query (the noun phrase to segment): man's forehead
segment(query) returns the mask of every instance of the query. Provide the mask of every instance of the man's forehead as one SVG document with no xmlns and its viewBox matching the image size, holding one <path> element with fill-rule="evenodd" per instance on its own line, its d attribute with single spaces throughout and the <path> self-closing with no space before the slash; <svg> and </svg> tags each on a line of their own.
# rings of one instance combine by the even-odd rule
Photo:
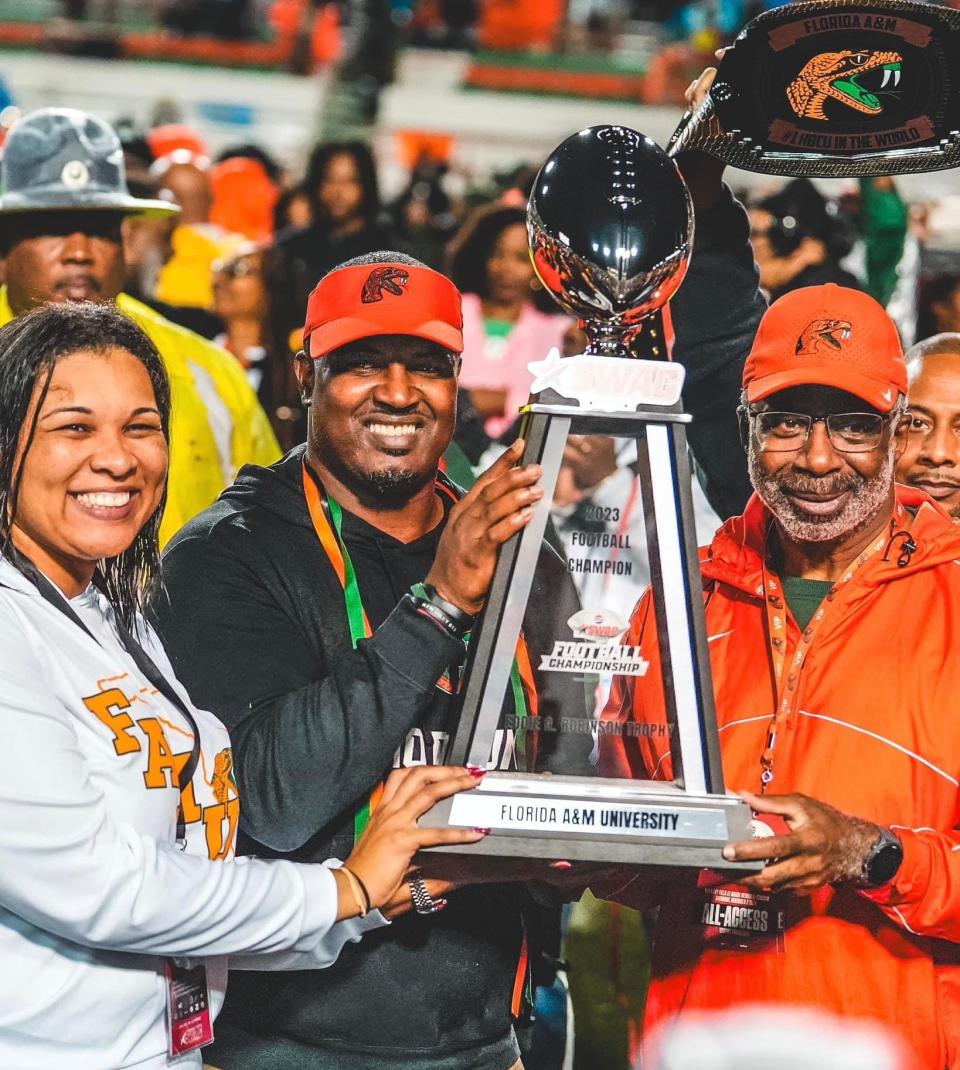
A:
<svg viewBox="0 0 960 1070">
<path fill-rule="evenodd" d="M 946 351 L 927 354 L 917 366 L 908 365 L 909 385 L 909 396 L 910 400 L 920 396 L 931 395 L 930 400 L 941 400 L 944 388 L 952 392 L 955 387 L 960 392 L 960 347 L 955 351 Z"/>
<path fill-rule="evenodd" d="M 365 356 L 392 361 L 406 362 L 427 357 L 453 362 L 456 356 L 435 342 L 410 335 L 377 335 L 349 343 L 333 351 L 325 357 L 319 359 L 336 361 L 358 356 Z"/>
<path fill-rule="evenodd" d="M 767 411 L 786 411 L 814 415 L 847 412 L 875 412 L 879 411 L 855 394 L 833 387 L 812 384 L 793 387 L 772 394 L 765 398 L 761 404 Z"/>
<path fill-rule="evenodd" d="M 12 243 L 37 237 L 60 236 L 76 233 L 83 233 L 96 236 L 118 232 L 123 218 L 123 212 L 91 210 L 66 210 L 62 211 L 41 211 L 12 214 L 4 223 Z"/>
</svg>

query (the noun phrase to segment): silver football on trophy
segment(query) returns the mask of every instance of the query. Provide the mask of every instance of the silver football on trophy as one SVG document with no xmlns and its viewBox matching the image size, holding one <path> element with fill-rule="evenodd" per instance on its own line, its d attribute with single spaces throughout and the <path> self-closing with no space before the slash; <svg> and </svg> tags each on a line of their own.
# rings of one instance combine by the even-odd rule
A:
<svg viewBox="0 0 960 1070">
<path fill-rule="evenodd" d="M 593 126 L 562 141 L 547 160 L 535 180 L 528 206 L 528 235 L 534 267 L 542 284 L 566 312 L 582 320 L 590 342 L 587 353 L 612 356 L 631 356 L 631 342 L 642 332 L 644 320 L 663 306 L 677 290 L 686 273 L 693 242 L 693 210 L 688 190 L 675 164 L 651 138 L 623 126 Z"/>
</svg>

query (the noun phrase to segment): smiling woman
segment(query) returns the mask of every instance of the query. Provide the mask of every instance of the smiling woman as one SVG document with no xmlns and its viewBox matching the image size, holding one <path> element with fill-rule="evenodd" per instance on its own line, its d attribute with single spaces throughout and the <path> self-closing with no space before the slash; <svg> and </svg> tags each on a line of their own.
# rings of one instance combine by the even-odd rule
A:
<svg viewBox="0 0 960 1070">
<path fill-rule="evenodd" d="M 118 1068 L 201 1067 L 198 1049 L 212 1040 L 212 1021 L 223 999 L 229 955 L 249 969 L 318 969 L 335 960 L 343 944 L 386 922 L 378 907 L 398 914 L 411 906 L 403 880 L 414 852 L 423 846 L 480 839 L 478 832 L 418 829 L 416 819 L 438 799 L 477 783 L 468 770 L 437 767 L 399 771 L 386 781 L 382 802 L 344 865 L 233 860 L 240 806 L 228 733 L 214 716 L 193 706 L 141 610 L 157 575 L 159 526 L 167 472 L 170 393 L 160 357 L 146 334 L 113 306 L 77 303 L 42 307 L 0 329 L 0 719 L 4 726 L 4 768 L 0 784 L 0 1066 Z"/>
<path fill-rule="evenodd" d="M 2 331 L 4 359 L 0 366 L 0 552 L 8 554 L 11 546 L 27 557 L 71 597 L 87 588 L 96 575 L 127 627 L 145 600 L 159 564 L 157 542 L 167 470 L 170 405 L 168 381 L 156 347 L 134 323 L 108 306 L 85 305 L 44 308 L 12 322 Z"/>
</svg>

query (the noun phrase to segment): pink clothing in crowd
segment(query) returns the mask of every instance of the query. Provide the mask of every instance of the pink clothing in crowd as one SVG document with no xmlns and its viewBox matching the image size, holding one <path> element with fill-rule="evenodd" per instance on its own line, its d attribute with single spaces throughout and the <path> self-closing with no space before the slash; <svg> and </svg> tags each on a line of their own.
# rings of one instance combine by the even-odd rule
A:
<svg viewBox="0 0 960 1070">
<path fill-rule="evenodd" d="M 496 347 L 488 347 L 480 298 L 475 294 L 463 294 L 463 325 L 464 347 L 459 384 L 464 389 L 498 389 L 507 391 L 504 417 L 489 417 L 485 424 L 486 433 L 495 438 L 507 430 L 517 417 L 518 408 L 528 400 L 532 378 L 528 369 L 529 362 L 543 359 L 552 347 L 561 348 L 563 336 L 571 321 L 561 314 L 550 314 L 539 311 L 531 304 L 527 303 L 497 358 L 491 357 Z"/>
</svg>

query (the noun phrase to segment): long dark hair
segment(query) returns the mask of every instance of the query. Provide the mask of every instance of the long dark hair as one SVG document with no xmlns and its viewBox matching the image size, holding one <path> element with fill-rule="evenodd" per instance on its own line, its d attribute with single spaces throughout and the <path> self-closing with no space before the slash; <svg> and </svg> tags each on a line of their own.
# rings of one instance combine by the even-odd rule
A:
<svg viewBox="0 0 960 1070">
<path fill-rule="evenodd" d="M 112 305 L 85 302 L 45 305 L 0 327 L 0 553 L 9 556 L 12 546 L 12 527 L 18 500 L 24 463 L 35 436 L 38 417 L 59 360 L 81 351 L 102 352 L 114 348 L 127 351 L 144 365 L 152 384 L 165 440 L 169 443 L 170 391 L 167 375 L 157 348 L 141 328 Z M 159 550 L 158 535 L 166 494 L 158 508 L 124 553 L 99 561 L 93 582 L 108 598 L 121 622 L 132 629 L 137 613 L 142 610 L 159 575 Z M 39 389 L 38 404 L 27 427 L 31 399 Z M 22 439 L 24 448 L 18 465 L 16 456 Z"/>
<path fill-rule="evenodd" d="M 323 225 L 325 221 L 325 213 L 319 200 L 318 189 L 324 179 L 327 168 L 334 157 L 341 155 L 349 156 L 354 162 L 362 192 L 362 198 L 359 211 L 366 224 L 374 223 L 380 211 L 380 198 L 376 167 L 371 151 L 365 144 L 359 141 L 319 143 L 311 153 L 303 184 L 314 206 L 315 221 Z"/>
<path fill-rule="evenodd" d="M 461 293 L 474 293 L 482 299 L 486 298 L 488 288 L 487 265 L 500 235 L 511 226 L 520 225 L 526 228 L 526 209 L 516 206 L 493 204 L 476 209 L 467 219 L 458 233 L 450 243 L 447 254 L 447 273 Z M 550 296 L 538 285 L 530 291 L 530 299 L 540 311 L 557 314 L 562 312 Z"/>
</svg>

